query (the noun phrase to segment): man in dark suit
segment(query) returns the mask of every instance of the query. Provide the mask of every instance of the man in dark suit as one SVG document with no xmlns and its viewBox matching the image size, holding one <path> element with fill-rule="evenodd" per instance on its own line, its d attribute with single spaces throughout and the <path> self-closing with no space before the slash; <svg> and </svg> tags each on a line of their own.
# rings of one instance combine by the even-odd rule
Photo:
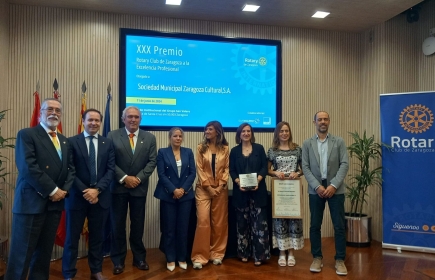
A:
<svg viewBox="0 0 435 280">
<path fill-rule="evenodd" d="M 346 186 L 343 181 L 347 173 L 349 167 L 347 149 L 343 139 L 328 133 L 330 121 L 328 112 L 320 111 L 315 114 L 313 123 L 316 128 L 316 135 L 304 141 L 302 149 L 302 168 L 308 184 L 310 215 L 310 232 L 311 250 L 314 260 L 310 267 L 310 271 L 315 272 L 320 272 L 323 266 L 322 261 L 323 257 L 321 247 L 321 228 L 324 210 L 326 202 L 328 202 L 332 221 L 334 228 L 335 243 L 336 253 L 335 257 L 336 263 L 335 267 L 337 275 L 347 275 L 347 270 L 344 263 L 346 252 L 345 219 L 344 212 L 345 192 Z"/>
<path fill-rule="evenodd" d="M 18 132 L 16 142 L 15 159 L 18 171 L 18 175 L 15 192 L 13 209 L 12 234 L 9 259 L 6 275 L 6 280 L 30 279 L 48 279 L 51 255 L 57 229 L 64 206 L 64 200 L 74 180 L 74 168 L 69 149 L 69 141 L 63 136 L 55 131 L 60 121 L 62 113 L 62 105 L 58 100 L 51 98 L 43 101 L 40 113 L 40 123 L 37 127 L 23 129 Z"/>
<path fill-rule="evenodd" d="M 146 250 L 142 241 L 144 229 L 145 207 L 148 188 L 149 178 L 155 169 L 157 152 L 155 136 L 150 133 L 139 129 L 141 118 L 141 114 L 138 108 L 130 106 L 124 109 L 122 116 L 122 120 L 126 127 L 109 132 L 108 138 L 112 140 L 115 148 L 115 159 L 116 163 L 115 172 L 115 179 L 111 186 L 112 198 L 111 216 L 113 241 L 111 251 L 111 258 L 114 265 L 113 273 L 116 275 L 124 272 L 124 264 L 127 252 L 126 235 L 126 219 L 128 208 L 130 208 L 130 236 L 129 238 L 131 250 L 133 254 L 133 265 L 142 270 L 148 270 L 149 267 L 146 261 Z"/>
<path fill-rule="evenodd" d="M 103 257 L 102 253 L 103 235 L 103 229 L 108 216 L 111 203 L 110 184 L 114 180 L 115 164 L 115 154 L 111 139 L 98 135 L 102 120 L 102 115 L 97 109 L 88 109 L 83 113 L 82 118 L 84 126 L 84 132 L 68 139 L 70 144 L 71 153 L 73 157 L 76 172 L 76 176 L 68 198 L 65 203 L 67 232 L 62 261 L 62 272 L 65 279 L 70 279 L 74 278 L 77 272 L 76 265 L 78 253 L 78 244 L 86 216 L 88 220 L 89 237 L 88 249 L 88 262 L 91 272 L 91 279 L 101 280 L 108 279 L 102 275 L 102 269 Z"/>
</svg>

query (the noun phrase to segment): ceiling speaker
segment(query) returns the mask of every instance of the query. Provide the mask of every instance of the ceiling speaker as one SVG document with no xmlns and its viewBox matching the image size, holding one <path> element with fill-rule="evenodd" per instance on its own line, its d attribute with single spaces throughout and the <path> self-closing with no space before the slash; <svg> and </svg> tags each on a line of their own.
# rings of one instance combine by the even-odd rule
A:
<svg viewBox="0 0 435 280">
<path fill-rule="evenodd" d="M 435 53 L 435 37 L 431 37 L 433 36 L 426 38 L 423 43 L 422 47 L 423 53 L 427 56 L 431 55 L 431 54 Z"/>
</svg>

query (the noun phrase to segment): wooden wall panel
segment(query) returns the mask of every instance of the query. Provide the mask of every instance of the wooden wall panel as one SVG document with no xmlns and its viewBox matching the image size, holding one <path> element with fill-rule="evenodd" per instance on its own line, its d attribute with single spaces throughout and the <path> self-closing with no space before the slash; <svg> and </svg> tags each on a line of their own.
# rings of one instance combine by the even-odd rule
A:
<svg viewBox="0 0 435 280">
<path fill-rule="evenodd" d="M 0 111 L 8 109 L 6 106 L 8 97 L 8 88 L 9 50 L 9 5 L 6 0 L 0 0 L 0 70 L 0 105 Z M 7 234 L 10 223 L 10 208 L 6 198 L 5 202 L 2 199 L 3 206 L 3 210 L 0 210 L 0 239 Z M 6 116 L 9 120 L 3 120 L 0 124 L 1 137 L 6 137 L 10 135 L 6 134 L 11 130 L 10 125 L 9 116 Z M 10 157 L 12 153 L 8 151 L 1 151 L 2 156 Z M 0 189 L 3 193 L 6 187 L 4 183 L 0 181 Z M 10 192 L 6 191 L 6 195 Z"/>
<path fill-rule="evenodd" d="M 400 23 L 393 21 L 376 26 L 371 30 L 360 34 L 291 28 L 217 22 L 146 17 L 77 10 L 15 5 L 9 5 L 9 43 L 8 90 L 7 99 L 2 104 L 13 109 L 9 118 L 13 120 L 14 126 L 7 126 L 4 132 L 14 136 L 20 128 L 28 126 L 33 106 L 33 94 L 38 79 L 41 84 L 41 98 L 52 97 L 52 81 L 57 77 L 60 95 L 66 109 L 63 119 L 64 135 L 69 136 L 76 134 L 80 108 L 81 86 L 84 80 L 87 85 L 87 105 L 104 111 L 107 85 L 111 82 L 113 97 L 111 108 L 111 127 L 116 130 L 120 120 L 118 111 L 119 43 L 119 28 L 131 28 L 225 36 L 273 39 L 282 40 L 283 68 L 283 82 L 282 119 L 290 122 L 294 136 L 294 141 L 300 144 L 315 133 L 312 121 L 314 113 L 320 110 L 329 111 L 331 118 L 330 133 L 344 137 L 346 143 L 351 144 L 348 132 L 365 128 L 379 137 L 379 118 L 378 95 L 387 89 L 386 84 L 395 85 L 394 75 L 386 71 L 386 60 L 396 65 L 413 60 L 409 58 L 401 59 L 399 53 L 387 54 L 386 35 L 393 39 L 406 51 L 406 55 L 411 57 L 416 48 L 400 37 L 399 30 L 403 27 Z M 159 247 L 159 213 L 158 200 L 152 197 L 158 177 L 154 172 L 151 178 L 147 204 L 144 240 L 147 247 Z M 203 137 L 201 132 L 186 132 L 184 145 L 194 150 Z M 309 237 L 309 216 L 308 199 L 305 192 L 304 201 L 304 236 Z M 257 141 L 267 149 L 271 146 L 272 133 L 257 133 Z M 329 214 L 325 214 L 322 235 L 333 236 L 333 230 Z M 168 146 L 167 132 L 151 132 L 156 135 L 158 147 Z M 425 84 L 424 80 L 411 77 L 410 81 L 395 88 L 411 88 L 413 83 Z M 369 209 L 370 214 L 378 213 L 381 203 L 379 197 Z M 379 218 L 374 225 L 375 239 L 380 240 L 381 227 Z M 235 145 L 235 133 L 225 133 L 231 148 Z M 10 232 L 10 221 L 6 220 L 5 232 Z M 381 40 L 368 43 L 373 35 Z M 380 192 L 375 192 L 373 196 L 380 197 Z M 420 61 L 412 67 L 423 65 Z M 401 78 L 408 73 L 404 69 Z M 227 110 L 233 110 L 234 106 L 229 106 Z M 9 191 L 10 200 L 14 195 Z M 11 176 L 10 180 L 14 181 L 15 177 Z M 4 22 L 1 16 L 0 25 Z M 304 190 L 308 185 L 304 182 Z M 6 207 L 11 207 L 10 201 Z"/>
</svg>

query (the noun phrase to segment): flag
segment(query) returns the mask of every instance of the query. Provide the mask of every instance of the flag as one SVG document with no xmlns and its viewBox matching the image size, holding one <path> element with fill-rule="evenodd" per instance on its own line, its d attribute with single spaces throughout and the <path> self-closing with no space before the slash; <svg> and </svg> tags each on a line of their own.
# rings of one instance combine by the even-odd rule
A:
<svg viewBox="0 0 435 280">
<path fill-rule="evenodd" d="M 104 137 L 108 137 L 107 136 L 110 131 L 110 106 L 111 96 L 110 92 L 108 92 L 107 97 L 107 101 L 105 110 L 104 119 L 103 131 L 102 133 Z"/>
<path fill-rule="evenodd" d="M 63 247 L 66 239 L 66 217 L 65 210 L 62 211 L 62 212 L 60 221 L 57 230 L 55 240 L 55 244 L 59 246 Z M 58 91 L 58 84 L 57 79 L 55 79 L 53 85 L 54 90 L 53 95 L 54 98 L 60 102 L 60 95 Z M 57 131 L 62 134 L 62 124 L 60 121 L 57 127 Z"/>
<path fill-rule="evenodd" d="M 53 86 L 55 90 L 54 89 L 53 95 L 55 99 L 57 99 L 60 103 L 60 95 L 57 89 L 58 89 L 58 86 L 57 79 L 55 79 Z M 60 133 L 62 133 L 62 124 L 60 121 L 57 127 L 57 131 Z"/>
<path fill-rule="evenodd" d="M 30 123 L 30 127 L 34 127 L 38 125 L 39 123 L 40 110 L 41 108 L 40 100 L 38 91 L 36 91 L 33 93 L 34 97 L 34 107 Z"/>
<path fill-rule="evenodd" d="M 110 255 L 111 241 L 111 228 L 110 215 L 109 213 L 109 218 L 107 219 L 104 231 L 104 240 L 102 248 L 103 254 L 104 258 L 105 257 Z M 110 85 L 109 83 L 107 98 L 106 106 L 105 110 L 104 119 L 103 131 L 102 133 L 104 137 L 108 137 L 107 136 L 110 131 L 110 102 L 112 98 L 111 99 L 110 89 Z"/>
<path fill-rule="evenodd" d="M 86 112 L 86 94 L 84 93 L 82 94 L 81 103 L 81 109 L 79 119 L 79 121 L 77 133 L 78 134 L 82 133 L 84 130 L 84 128 L 82 120 L 82 116 L 84 112 L 85 110 Z"/>
</svg>

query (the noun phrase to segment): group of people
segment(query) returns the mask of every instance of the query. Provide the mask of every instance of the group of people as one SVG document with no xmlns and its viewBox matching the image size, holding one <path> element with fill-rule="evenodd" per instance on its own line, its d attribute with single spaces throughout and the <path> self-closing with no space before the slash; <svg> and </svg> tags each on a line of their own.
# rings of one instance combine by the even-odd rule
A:
<svg viewBox="0 0 435 280">
<path fill-rule="evenodd" d="M 6 279 L 48 279 L 51 252 L 62 211 L 65 205 L 67 232 L 62 262 L 62 272 L 65 279 L 75 278 L 79 239 L 85 218 L 89 221 L 89 244 L 88 261 L 92 279 L 107 279 L 102 273 L 102 261 L 103 225 L 110 215 L 112 230 L 111 256 L 114 275 L 124 272 L 127 250 L 126 221 L 128 210 L 130 214 L 130 246 L 133 256 L 133 265 L 142 270 L 149 270 L 142 238 L 144 231 L 145 209 L 149 178 L 157 165 L 158 182 L 153 195 L 160 200 L 161 236 L 161 248 L 165 254 L 168 270 L 173 271 L 177 265 L 186 270 L 189 257 L 195 269 L 200 269 L 210 261 L 215 265 L 222 264 L 228 240 L 228 181 L 231 176 L 233 184 L 232 205 L 235 209 L 237 224 L 237 254 L 242 263 L 252 258 L 255 266 L 259 266 L 271 257 L 267 208 L 268 198 L 266 180 L 267 175 L 281 179 L 297 179 L 304 175 L 308 183 L 310 211 L 310 237 L 313 262 L 310 269 L 314 273 L 322 270 L 321 228 L 325 203 L 328 202 L 334 227 L 336 250 L 336 273 L 346 275 L 345 259 L 344 196 L 345 185 L 343 181 L 348 169 L 348 157 L 343 139 L 328 133 L 330 119 L 327 112 L 320 111 L 315 114 L 313 122 L 316 128 L 316 135 L 304 142 L 301 149 L 294 141 L 289 123 L 281 122 L 276 125 L 271 148 L 266 153 L 263 146 L 255 142 L 254 130 L 249 123 L 243 123 L 238 127 L 235 138 L 237 145 L 230 150 L 220 121 L 212 121 L 206 124 L 202 141 L 197 147 L 195 157 L 192 150 L 182 146 L 184 131 L 177 126 L 169 130 L 169 147 L 160 148 L 157 154 L 156 139 L 152 134 L 139 129 L 141 114 L 137 107 L 127 107 L 122 114 L 123 128 L 110 132 L 107 138 L 97 135 L 103 118 L 99 110 L 89 109 L 83 113 L 84 132 L 68 139 L 55 131 L 62 114 L 62 105 L 55 99 L 45 99 L 41 106 L 40 126 L 19 130 L 16 143 L 16 163 L 19 170 L 13 208 L 12 239 Z M 294 266 L 296 262 L 294 251 L 304 248 L 302 219 L 273 219 L 272 232 L 272 246 L 280 251 L 278 266 Z M 188 227 L 193 198 L 196 205 L 197 224 L 191 255 L 188 255 Z M 248 176 L 256 176 L 249 186 L 245 183 Z M 196 188 L 192 187 L 196 178 Z"/>
</svg>

